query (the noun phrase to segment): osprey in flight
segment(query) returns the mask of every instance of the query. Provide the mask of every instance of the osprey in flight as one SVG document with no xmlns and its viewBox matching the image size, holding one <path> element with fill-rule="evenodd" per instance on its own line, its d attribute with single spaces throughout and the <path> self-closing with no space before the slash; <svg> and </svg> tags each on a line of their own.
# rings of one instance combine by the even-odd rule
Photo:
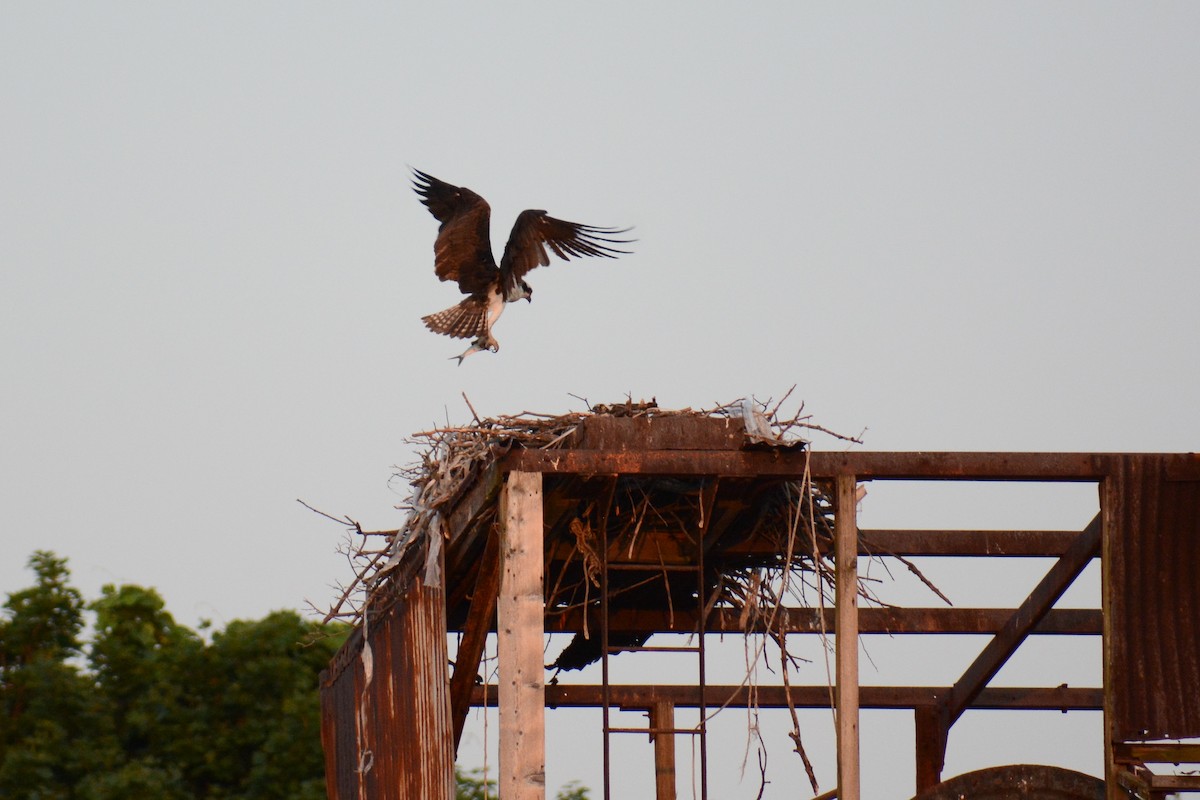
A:
<svg viewBox="0 0 1200 800">
<path fill-rule="evenodd" d="M 547 248 L 562 259 L 584 256 L 615 257 L 628 251 L 614 247 L 632 241 L 613 237 L 630 230 L 583 225 L 550 217 L 545 210 L 525 210 L 517 217 L 498 267 L 493 256 L 490 241 L 490 207 L 484 199 L 469 189 L 452 185 L 414 169 L 414 189 L 434 217 L 441 223 L 435 243 L 435 272 L 440 280 L 457 282 L 461 292 L 469 296 L 455 306 L 422 318 L 429 330 L 457 338 L 474 338 L 472 345 L 457 358 L 460 365 L 467 356 L 483 350 L 498 351 L 500 345 L 490 332 L 507 303 L 523 299 L 531 302 L 532 290 L 523 278 L 531 269 L 550 264 Z"/>
</svg>

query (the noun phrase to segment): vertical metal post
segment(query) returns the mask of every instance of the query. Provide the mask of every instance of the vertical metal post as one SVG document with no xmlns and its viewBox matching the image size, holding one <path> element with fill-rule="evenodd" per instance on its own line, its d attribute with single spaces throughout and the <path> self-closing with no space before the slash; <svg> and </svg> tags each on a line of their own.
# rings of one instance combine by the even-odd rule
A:
<svg viewBox="0 0 1200 800">
<path fill-rule="evenodd" d="M 944 719 L 939 706 L 932 704 L 916 706 L 914 712 L 916 794 L 922 793 L 940 782 L 946 741 Z"/>
<path fill-rule="evenodd" d="M 601 515 L 604 521 L 598 533 L 601 565 L 600 576 L 601 609 L 600 642 L 601 648 L 603 756 L 603 800 L 611 800 L 611 745 L 610 741 L 611 723 L 610 709 L 611 705 L 611 690 L 609 678 L 609 545 L 607 533 L 607 512 Z"/>
<path fill-rule="evenodd" d="M 838 767 L 838 800 L 860 800 L 859 686 L 858 659 L 858 529 L 856 517 L 856 480 L 854 476 L 838 476 L 836 483 L 835 535 L 836 669 L 836 704 Z"/>
<path fill-rule="evenodd" d="M 1113 675 L 1115 656 L 1113 649 L 1116 641 L 1113 605 L 1114 582 L 1112 571 L 1117 558 L 1117 539 L 1124 532 L 1119 529 L 1124 494 L 1127 489 L 1121 478 L 1127 470 L 1122 469 L 1116 474 L 1109 474 L 1099 485 L 1100 512 L 1102 523 L 1101 556 L 1101 602 L 1103 626 L 1102 645 L 1103 658 L 1102 673 L 1103 697 L 1103 738 L 1106 797 L 1110 800 L 1119 800 L 1127 796 L 1120 784 L 1119 779 L 1122 768 L 1115 760 L 1114 748 L 1116 737 L 1113 715 L 1114 691 Z"/>
<path fill-rule="evenodd" d="M 545 800 L 544 658 L 543 519 L 542 473 L 510 472 L 501 496 L 501 580 L 497 608 L 497 650 L 500 679 L 498 689 L 499 723 L 500 796 L 506 800 Z"/>
<path fill-rule="evenodd" d="M 703 512 L 703 521 L 696 534 L 696 552 L 698 620 L 697 626 L 698 678 L 700 691 L 698 732 L 700 748 L 700 800 L 707 800 L 707 744 L 706 657 L 705 636 L 707 602 L 705 580 L 705 536 L 711 514 L 711 503 L 716 491 L 715 482 Z"/>
</svg>

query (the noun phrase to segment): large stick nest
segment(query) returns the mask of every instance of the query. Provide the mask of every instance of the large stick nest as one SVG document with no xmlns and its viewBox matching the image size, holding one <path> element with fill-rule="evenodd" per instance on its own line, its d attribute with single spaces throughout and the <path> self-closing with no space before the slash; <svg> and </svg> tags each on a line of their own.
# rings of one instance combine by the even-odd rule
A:
<svg viewBox="0 0 1200 800">
<path fill-rule="evenodd" d="M 408 513 L 403 525 L 396 531 L 365 532 L 355 526 L 360 541 L 347 549 L 356 575 L 325 616 L 357 622 L 402 565 L 411 576 L 413 561 L 424 558 L 426 582 L 442 582 L 436 566 L 440 548 L 449 535 L 446 519 L 450 511 L 491 465 L 513 448 L 542 449 L 570 448 L 577 443 L 579 432 L 597 418 L 647 418 L 656 420 L 717 419 L 731 421 L 743 433 L 745 445 L 805 449 L 809 441 L 800 435 L 814 431 L 853 441 L 813 423 L 802 407 L 788 417 L 779 414 L 787 395 L 775 405 L 748 399 L 701 410 L 659 408 L 654 401 L 590 405 L 586 411 L 557 414 L 529 412 L 481 419 L 471 407 L 472 423 L 459 426 L 442 426 L 415 434 L 408 440 L 420 453 L 417 462 L 398 469 L 395 477 L 411 485 L 408 502 L 398 507 Z M 570 544 L 560 573 L 547 576 L 548 611 L 565 611 L 580 605 L 581 593 L 595 600 L 595 553 L 602 522 L 609 547 L 630 551 L 647 530 L 686 529 L 696 523 L 703 482 L 656 477 L 623 478 L 610 494 L 610 505 L 602 508 L 593 502 L 565 514 L 548 531 L 547 548 Z M 709 603 L 754 608 L 780 599 L 768 596 L 774 584 L 759 572 L 786 566 L 820 572 L 812 560 L 816 548 L 832 533 L 832 504 L 826 489 L 805 481 L 788 481 L 753 494 L 754 510 L 739 521 L 727 535 L 768 537 L 777 544 L 778 559 L 725 563 L 713 558 L 711 581 L 721 589 Z"/>
</svg>

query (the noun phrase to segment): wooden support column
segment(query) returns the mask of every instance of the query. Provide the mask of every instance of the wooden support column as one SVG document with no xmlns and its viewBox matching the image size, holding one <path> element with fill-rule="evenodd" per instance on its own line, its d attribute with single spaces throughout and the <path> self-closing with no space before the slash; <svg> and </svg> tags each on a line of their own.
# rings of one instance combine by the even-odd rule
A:
<svg viewBox="0 0 1200 800">
<path fill-rule="evenodd" d="M 675 728 L 674 704 L 670 700 L 656 699 L 650 711 L 649 725 L 651 729 L 658 729 L 658 733 L 650 734 L 654 745 L 654 752 L 656 783 L 656 800 L 676 800 L 676 779 L 675 734 L 670 732 Z"/>
<path fill-rule="evenodd" d="M 838 800 L 860 800 L 860 780 L 858 634 L 857 598 L 858 594 L 858 529 L 856 517 L 856 480 L 854 476 L 838 476 L 836 483 L 835 532 L 836 674 L 835 700 L 836 704 L 838 768 Z"/>
<path fill-rule="evenodd" d="M 510 472 L 501 496 L 501 579 L 497 610 L 497 643 L 499 675 L 499 788 L 501 800 L 545 800 L 544 674 L 543 503 L 541 473 Z"/>
</svg>

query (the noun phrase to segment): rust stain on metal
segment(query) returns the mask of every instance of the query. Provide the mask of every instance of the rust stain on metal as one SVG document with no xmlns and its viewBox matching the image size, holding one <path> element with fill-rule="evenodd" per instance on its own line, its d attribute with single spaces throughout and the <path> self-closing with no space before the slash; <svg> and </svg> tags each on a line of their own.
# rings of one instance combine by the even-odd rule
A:
<svg viewBox="0 0 1200 800">
<path fill-rule="evenodd" d="M 1013 798 L 1057 798 L 1061 800 L 1105 800 L 1105 789 L 1103 781 L 1089 775 L 1057 767 L 1037 765 L 1008 765 L 984 769 L 964 774 L 946 781 L 917 796 L 914 800 L 960 800 L 965 797 L 974 800 L 1009 800 Z"/>
<path fill-rule="evenodd" d="M 1012 615 L 1012 610 L 1000 608 L 974 608 L 866 607 L 859 610 L 861 634 L 996 634 Z M 694 609 L 621 609 L 610 613 L 610 630 L 625 632 L 647 631 L 690 633 L 696 626 L 697 616 Z M 1039 635 L 1100 635 L 1102 631 L 1101 612 L 1097 609 L 1051 609 L 1030 632 Z M 833 631 L 834 613 L 832 609 L 797 608 L 782 608 L 770 623 L 773 630 L 791 633 L 816 634 Z M 749 623 L 741 619 L 740 610 L 731 608 L 713 608 L 706 621 L 706 630 L 711 633 L 735 634 L 766 631 L 767 620 Z M 583 629 L 584 615 L 580 608 L 546 616 L 546 630 L 552 632 L 577 632 Z"/>
<path fill-rule="evenodd" d="M 364 636 L 361 628 L 348 642 L 322 678 L 322 739 L 326 755 L 326 781 L 329 800 L 450 800 L 454 794 L 453 768 L 454 754 L 449 703 L 444 591 L 424 586 L 417 580 L 386 610 L 371 617 Z"/>
<path fill-rule="evenodd" d="M 1099 710 L 1102 706 L 1103 693 L 1101 688 L 1060 686 L 1056 687 L 1016 687 L 986 688 L 972 701 L 971 709 Z M 830 708 L 829 687 L 824 685 L 790 686 L 768 685 L 750 688 L 743 686 L 709 684 L 703 691 L 704 702 L 710 707 L 745 708 L 750 705 L 760 708 L 787 708 L 790 700 L 795 707 Z M 658 685 L 611 684 L 608 692 L 614 705 L 627 709 L 650 709 L 657 701 L 668 701 L 679 708 L 699 708 L 702 693 L 699 686 L 678 684 Z M 861 686 L 860 691 L 860 708 L 909 709 L 935 704 L 950 692 L 950 687 Z M 559 684 L 545 686 L 546 707 L 596 707 L 603 702 L 604 689 L 601 684 Z M 498 687 L 477 685 L 472 690 L 472 706 L 496 706 L 498 702 Z"/>
<path fill-rule="evenodd" d="M 1117 456 L 1110 454 L 1066 453 L 937 452 L 810 452 L 806 450 L 734 450 L 712 449 L 676 450 L 632 450 L 621 451 L 569 449 L 557 451 L 537 450 L 515 450 L 504 457 L 504 469 L 590 475 L 626 473 L 649 475 L 717 475 L 731 477 L 776 477 L 797 479 L 807 473 L 819 480 L 854 474 L 859 480 L 996 480 L 1019 481 L 1084 481 L 1104 478 Z"/>
<path fill-rule="evenodd" d="M 1200 482 L 1172 479 L 1180 466 L 1152 456 L 1127 456 L 1104 485 L 1106 613 L 1109 617 L 1109 649 L 1112 735 L 1118 740 L 1170 739 L 1200 737 L 1200 579 Z"/>
<path fill-rule="evenodd" d="M 650 417 L 629 417 L 594 416 L 583 420 L 571 446 L 576 449 L 613 451 L 642 450 L 692 451 L 699 450 L 736 450 L 746 441 L 746 430 L 741 420 L 732 418 L 703 418 L 679 416 Z"/>
<path fill-rule="evenodd" d="M 545 574 L 565 586 L 587 586 L 586 550 L 571 525 L 590 520 L 596 531 L 632 532 L 617 550 L 630 566 L 658 565 L 663 589 L 625 593 L 626 603 L 604 611 L 610 632 L 694 632 L 699 615 L 671 591 L 667 572 L 695 562 L 687 531 L 701 530 L 705 565 L 721 575 L 778 564 L 781 542 L 764 534 L 764 511 L 775 511 L 781 487 L 809 475 L 822 491 L 835 479 L 942 481 L 1095 481 L 1101 485 L 1105 609 L 1053 609 L 1058 594 L 1092 558 L 1095 540 L 1083 551 L 1075 531 L 1002 531 L 882 530 L 858 532 L 860 556 L 1067 556 L 1071 566 L 1045 590 L 1040 585 L 1020 609 L 920 608 L 862 608 L 856 616 L 860 633 L 997 634 L 997 638 L 954 687 L 860 686 L 861 707 L 918 709 L 918 772 L 931 784 L 952 716 L 936 708 L 1106 709 L 1106 754 L 1139 764 L 1146 754 L 1121 742 L 1200 736 L 1200 468 L 1197 454 L 897 452 L 820 451 L 752 443 L 742 419 L 645 415 L 646 407 L 628 407 L 620 414 L 575 415 L 539 439 L 517 436 L 479 443 L 478 459 L 444 498 L 432 536 L 445 532 L 445 591 L 420 584 L 422 558 L 410 558 L 386 576 L 395 584 L 331 664 L 321 683 L 328 796 L 334 800 L 451 799 L 454 753 L 446 631 L 469 629 L 478 640 L 464 650 L 475 651 L 493 624 L 487 577 L 480 568 L 504 477 L 513 470 L 544 473 Z M 994 688 L 985 684 L 1026 634 L 1093 635 L 1105 632 L 1105 688 L 1056 687 Z M 750 703 L 745 686 L 545 686 L 545 705 L 646 708 Z M 759 707 L 829 706 L 828 686 L 758 686 L 753 697 Z M 800 633 L 831 630 L 833 610 L 789 607 L 772 618 L 774 629 Z M 545 630 L 580 631 L 595 596 L 584 592 L 584 600 L 547 605 Z M 497 692 L 474 684 L 476 665 L 468 657 L 462 663 L 456 694 L 459 726 L 467 705 L 495 704 Z M 705 618 L 705 631 L 732 633 L 759 629 L 734 607 L 717 606 Z M 812 548 L 825 553 L 833 540 L 823 528 Z M 973 786 L 987 790 L 992 777 L 979 776 Z M 644 512 L 652 499 L 658 514 Z"/>
</svg>

